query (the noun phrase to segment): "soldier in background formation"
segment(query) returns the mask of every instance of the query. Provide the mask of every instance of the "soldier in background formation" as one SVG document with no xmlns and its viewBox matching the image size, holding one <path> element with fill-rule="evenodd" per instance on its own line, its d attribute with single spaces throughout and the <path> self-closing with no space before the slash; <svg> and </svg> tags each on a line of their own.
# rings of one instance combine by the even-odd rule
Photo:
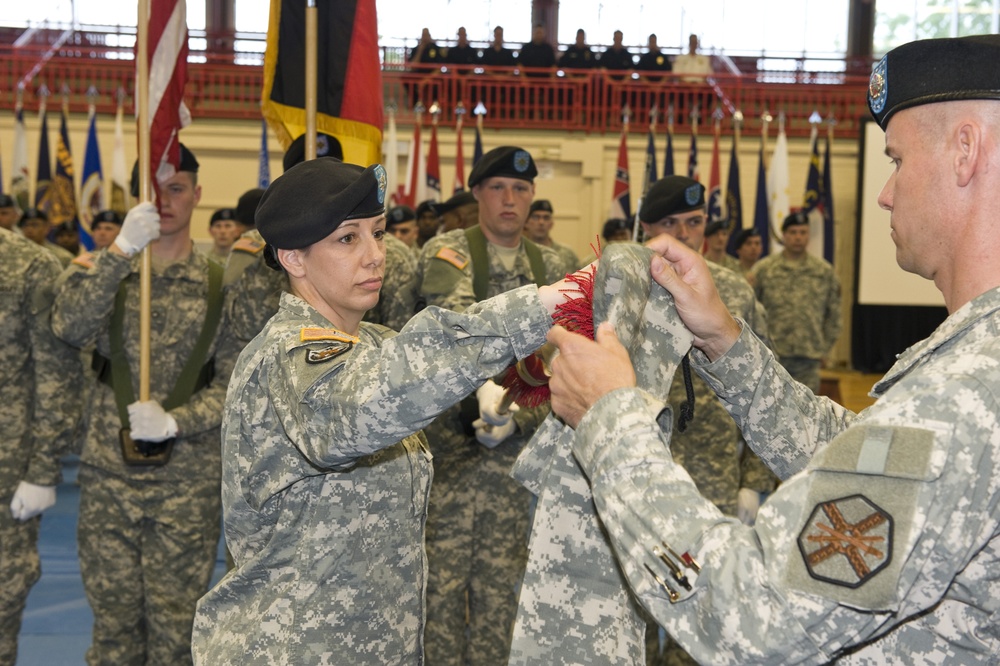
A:
<svg viewBox="0 0 1000 666">
<path fill-rule="evenodd" d="M 41 514 L 56 502 L 56 486 L 61 479 L 60 454 L 67 453 L 79 410 L 80 370 L 77 352 L 53 336 L 49 323 L 53 285 L 61 270 L 60 264 L 51 253 L 4 227 L 0 231 L 0 433 L 0 549 L 0 659 L 0 664 L 11 666 L 16 663 L 18 635 L 28 593 L 41 575 L 37 546 Z"/>
<path fill-rule="evenodd" d="M 216 559 L 220 520 L 220 426 L 225 393 L 238 350 L 227 335 L 221 268 L 195 249 L 190 236 L 191 214 L 200 197 L 195 156 L 182 145 L 180 171 L 160 183 L 160 204 L 142 203 L 130 210 L 116 239 L 108 249 L 79 259 L 58 278 L 51 323 L 55 334 L 78 348 L 96 342 L 95 363 L 100 381 L 94 386 L 78 478 L 81 490 L 77 536 L 83 585 L 94 614 L 93 640 L 86 657 L 89 664 L 191 663 L 190 637 L 196 601 L 207 590 Z M 136 400 L 139 365 L 139 251 L 149 243 L 152 256 L 150 401 Z"/>
<path fill-rule="evenodd" d="M 740 230 L 734 242 L 734 247 L 739 264 L 738 272 L 753 285 L 753 275 L 752 270 L 761 257 L 762 251 L 762 239 L 759 231 L 752 227 Z"/>
<path fill-rule="evenodd" d="M 727 220 L 714 220 L 707 223 L 705 229 L 705 244 L 704 255 L 707 261 L 719 265 L 741 275 L 739 260 L 727 253 L 726 249 L 730 234 Z"/>
<path fill-rule="evenodd" d="M 524 236 L 538 245 L 546 246 L 554 250 L 559 256 L 562 263 L 562 270 L 566 273 L 572 273 L 581 267 L 580 259 L 572 249 L 555 241 L 551 236 L 551 230 L 554 225 L 553 216 L 554 212 L 550 200 L 540 199 L 532 202 L 529 211 L 529 216 L 524 229 Z"/>
<path fill-rule="evenodd" d="M 213 241 L 212 248 L 208 251 L 207 256 L 221 265 L 225 265 L 235 242 L 241 234 L 240 227 L 236 222 L 236 212 L 234 208 L 227 207 L 215 210 L 210 217 L 209 226 L 209 233 Z"/>
<path fill-rule="evenodd" d="M 443 233 L 457 229 L 463 229 L 473 226 L 478 223 L 479 215 L 479 205 L 474 195 L 468 191 L 459 191 L 443 203 L 433 203 L 432 208 L 438 216 L 438 223 L 437 234 Z"/>
<path fill-rule="evenodd" d="M 431 490 L 427 535 L 429 571 L 425 648 L 427 664 L 503 664 L 507 661 L 516 602 L 516 589 L 525 567 L 530 495 L 508 475 L 521 448 L 547 413 L 547 408 L 523 409 L 501 413 L 497 406 L 504 391 L 491 381 L 477 391 L 478 404 L 470 399 L 444 413 L 425 429 L 434 457 L 435 478 Z M 529 284 L 551 284 L 564 276 L 556 252 L 521 237 L 534 193 L 535 163 L 527 151 L 510 145 L 490 150 L 474 167 L 467 182 L 479 204 L 479 225 L 439 234 L 424 245 L 419 267 L 420 292 L 426 303 L 461 312 L 486 299 Z"/>
<path fill-rule="evenodd" d="M 91 236 L 94 242 L 94 249 L 97 250 L 105 249 L 110 246 L 121 230 L 122 222 L 122 218 L 116 211 L 110 210 L 104 210 L 96 214 L 91 224 Z"/>
<path fill-rule="evenodd" d="M 418 232 L 416 221 L 416 214 L 414 210 L 408 206 L 400 205 L 392 208 L 386 214 L 386 231 L 395 237 L 409 247 L 411 251 L 415 251 Z"/>
<path fill-rule="evenodd" d="M 74 255 L 58 245 L 48 240 L 48 235 L 51 225 L 45 212 L 35 208 L 29 208 L 21 214 L 17 224 L 24 237 L 44 248 L 56 257 L 64 268 L 73 260 Z"/>
<path fill-rule="evenodd" d="M 0 228 L 8 230 L 13 230 L 16 224 L 19 219 L 20 215 L 16 202 L 11 195 L 0 193 Z"/>
<path fill-rule="evenodd" d="M 772 254 L 758 262 L 753 271 L 753 282 L 756 295 L 768 312 L 773 347 L 780 362 L 792 376 L 818 394 L 820 389 L 820 368 L 822 361 L 834 345 L 842 327 L 840 284 L 830 263 L 807 252 L 810 233 L 808 216 L 800 212 L 795 212 L 786 217 L 782 224 L 784 249 L 780 253 Z"/>
</svg>

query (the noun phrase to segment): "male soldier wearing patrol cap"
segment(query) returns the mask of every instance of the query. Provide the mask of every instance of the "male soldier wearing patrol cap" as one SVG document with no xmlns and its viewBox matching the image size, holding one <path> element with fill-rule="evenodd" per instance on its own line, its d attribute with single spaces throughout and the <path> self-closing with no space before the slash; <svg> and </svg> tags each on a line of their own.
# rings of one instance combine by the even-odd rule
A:
<svg viewBox="0 0 1000 666">
<path fill-rule="evenodd" d="M 628 363 L 610 330 L 599 331 L 596 343 L 554 328 L 549 338 L 561 348 L 550 384 L 553 410 L 577 429 L 572 449 L 593 489 L 594 501 L 622 570 L 639 601 L 698 662 L 717 664 L 984 664 L 996 662 L 1000 537 L 1000 339 L 1000 234 L 996 233 L 1000 191 L 1000 35 L 914 41 L 888 52 L 873 70 L 867 103 L 886 135 L 886 152 L 895 167 L 877 200 L 891 215 L 889 228 L 900 268 L 931 280 L 941 292 L 950 316 L 928 338 L 908 348 L 874 389 L 875 404 L 857 415 L 795 383 L 772 355 L 718 300 L 705 261 L 670 237 L 651 241 L 667 260 L 652 259 L 653 278 L 673 294 L 678 314 L 694 335 L 693 365 L 717 392 L 752 446 L 784 481 L 763 506 L 753 527 L 723 518 L 671 458 L 670 429 L 661 430 L 654 421 L 664 403 L 632 386 Z M 678 585 L 663 557 L 685 574 L 690 589 Z M 611 629 L 597 640 L 622 638 Z"/>
<path fill-rule="evenodd" d="M 424 524 L 432 475 L 431 458 L 419 429 L 488 378 L 540 346 L 565 283 L 539 289 L 529 284 L 458 313 L 432 308 L 419 312 L 400 334 L 362 319 L 379 298 L 384 262 L 386 175 L 381 164 L 363 168 L 326 157 L 297 164 L 270 185 L 255 216 L 269 265 L 289 276 L 289 290 L 282 294 L 279 311 L 240 355 L 227 399 L 223 427 L 223 489 L 227 540 L 237 566 L 199 602 L 193 647 L 197 664 L 299 664 L 344 663 L 368 665 L 421 664 L 425 585 Z"/>
<path fill-rule="evenodd" d="M 142 202 L 130 210 L 117 237 L 108 249 L 77 259 L 59 278 L 51 319 L 55 334 L 78 348 L 96 342 L 94 361 L 100 381 L 94 385 L 78 477 L 81 490 L 77 537 L 83 582 L 94 616 L 93 640 L 87 654 L 87 664 L 191 663 L 190 640 L 196 600 L 207 590 L 215 564 L 220 525 L 220 426 L 224 396 L 238 350 L 228 343 L 222 293 L 222 268 L 195 249 L 190 233 L 191 214 L 201 196 L 195 156 L 181 144 L 180 170 L 159 182 L 159 203 Z M 149 244 L 152 256 L 150 401 L 136 400 L 139 365 L 140 250 Z"/>
<path fill-rule="evenodd" d="M 0 664 L 15 664 L 21 618 L 30 589 L 41 576 L 37 547 L 41 513 L 56 503 L 56 485 L 60 479 L 60 454 L 67 451 L 78 412 L 76 397 L 80 387 L 79 360 L 75 350 L 54 337 L 49 324 L 52 287 L 62 268 L 54 255 L 5 227 L 0 229 L 0 401 L 0 529 Z"/>
<path fill-rule="evenodd" d="M 579 258 L 573 250 L 567 246 L 559 243 L 551 238 L 551 230 L 554 224 L 554 212 L 550 201 L 546 199 L 540 199 L 532 202 L 529 212 L 529 216 L 524 229 L 524 235 L 537 244 L 546 246 L 556 251 L 562 261 L 564 272 L 571 273 L 577 270 L 581 266 Z"/>
<path fill-rule="evenodd" d="M 464 413 L 458 408 L 448 411 L 426 429 L 435 459 L 435 476 L 428 518 L 428 624 L 424 639 L 428 664 L 493 664 L 507 661 L 516 602 L 516 589 L 526 562 L 529 493 L 509 477 L 510 468 L 522 447 L 547 412 L 545 407 L 498 413 L 497 405 L 504 391 L 491 381 L 477 391 L 479 405 L 467 400 Z M 420 260 L 420 292 L 428 304 L 462 311 L 484 299 L 527 284 L 548 284 L 562 278 L 561 264 L 555 252 L 521 237 L 534 192 L 535 165 L 529 152 L 511 145 L 490 150 L 474 167 L 467 180 L 479 205 L 479 225 L 440 234 L 426 242 Z"/>
<path fill-rule="evenodd" d="M 830 263 L 819 257 L 811 255 L 807 250 L 810 235 L 808 215 L 798 211 L 787 215 L 782 224 L 783 248 L 780 253 L 773 253 L 758 262 L 754 268 L 752 281 L 756 295 L 768 312 L 772 346 L 779 361 L 792 377 L 818 394 L 820 387 L 820 367 L 823 359 L 834 345 L 841 330 L 841 295 L 840 284 Z"/>
<path fill-rule="evenodd" d="M 671 446 L 673 457 L 691 476 L 702 495 L 708 498 L 725 514 L 747 522 L 754 521 L 761 494 L 774 490 L 775 478 L 757 456 L 742 444 L 738 428 L 708 385 L 698 377 L 692 377 L 694 416 L 681 433 L 677 428 L 683 404 L 691 402 L 682 372 L 674 377 L 667 400 L 673 409 L 675 431 Z M 704 185 L 682 175 L 672 175 L 655 182 L 644 199 L 639 213 L 640 223 L 648 239 L 664 234 L 673 236 L 693 250 L 700 251 L 704 243 L 707 211 Z M 767 340 L 768 328 L 764 310 L 756 300 L 749 285 L 733 272 L 710 262 L 710 271 L 716 287 L 733 316 L 742 318 L 760 338 Z M 668 643 L 661 656 L 656 626 L 651 624 L 652 629 L 647 646 L 647 664 L 684 664 L 693 662 L 673 643 Z"/>
</svg>

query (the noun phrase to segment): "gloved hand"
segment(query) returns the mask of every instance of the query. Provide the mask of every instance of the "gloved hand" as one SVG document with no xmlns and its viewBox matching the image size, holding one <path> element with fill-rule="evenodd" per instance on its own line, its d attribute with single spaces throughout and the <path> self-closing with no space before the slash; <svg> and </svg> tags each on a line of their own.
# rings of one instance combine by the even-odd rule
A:
<svg viewBox="0 0 1000 666">
<path fill-rule="evenodd" d="M 480 413 L 480 418 L 487 424 L 494 426 L 504 426 L 511 421 L 513 414 L 520 408 L 515 402 L 505 406 L 505 410 L 501 410 L 503 400 L 506 395 L 507 391 L 492 380 L 487 380 L 476 392 Z"/>
<path fill-rule="evenodd" d="M 142 202 L 128 211 L 119 233 L 114 242 L 118 249 L 127 256 L 131 257 L 141 250 L 150 242 L 160 237 L 160 217 L 156 206 L 150 202 Z"/>
<path fill-rule="evenodd" d="M 740 521 L 747 525 L 753 525 L 761 502 L 759 492 L 748 488 L 742 488 L 738 491 L 737 506 L 737 516 Z"/>
<path fill-rule="evenodd" d="M 55 504 L 56 498 L 56 486 L 40 486 L 20 480 L 10 505 L 11 513 L 15 520 L 26 521 L 38 515 Z"/>
<path fill-rule="evenodd" d="M 127 406 L 130 423 L 130 433 L 133 440 L 140 440 L 152 442 L 161 442 L 176 436 L 178 429 L 175 419 L 163 409 L 157 401 L 137 401 Z"/>
<path fill-rule="evenodd" d="M 515 432 L 517 427 L 515 422 L 511 416 L 503 425 L 491 425 L 481 418 L 471 423 L 475 430 L 477 441 L 490 449 L 494 448 Z"/>
</svg>

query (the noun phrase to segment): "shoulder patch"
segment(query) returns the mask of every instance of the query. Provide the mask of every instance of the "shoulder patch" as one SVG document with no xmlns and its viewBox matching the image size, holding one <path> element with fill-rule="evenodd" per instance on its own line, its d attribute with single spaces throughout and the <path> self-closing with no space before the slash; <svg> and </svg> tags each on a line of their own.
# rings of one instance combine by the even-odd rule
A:
<svg viewBox="0 0 1000 666">
<path fill-rule="evenodd" d="M 87 269 L 92 268 L 94 264 L 93 260 L 95 255 L 91 252 L 86 252 L 74 258 L 71 263 L 81 266 Z"/>
<path fill-rule="evenodd" d="M 813 578 L 852 589 L 862 586 L 892 561 L 894 521 L 891 515 L 863 495 L 857 494 L 826 501 L 815 505 L 798 538 L 798 545 L 808 573 Z"/>
<path fill-rule="evenodd" d="M 306 362 L 310 364 L 316 364 L 328 362 L 351 350 L 354 346 L 354 342 L 348 341 L 338 341 L 321 348 L 312 348 L 307 350 L 306 357 Z"/>
<path fill-rule="evenodd" d="M 469 262 L 468 258 L 466 256 L 450 247 L 443 247 L 435 254 L 435 258 L 443 260 L 461 270 L 465 269 Z"/>
<path fill-rule="evenodd" d="M 258 254 L 263 250 L 266 244 L 255 240 L 254 239 L 241 237 L 236 241 L 232 247 L 232 251 L 237 251 L 252 254 Z"/>
<path fill-rule="evenodd" d="M 306 327 L 300 329 L 300 342 L 331 341 L 355 344 L 359 341 L 359 338 L 345 333 L 336 329 L 330 328 Z"/>
</svg>

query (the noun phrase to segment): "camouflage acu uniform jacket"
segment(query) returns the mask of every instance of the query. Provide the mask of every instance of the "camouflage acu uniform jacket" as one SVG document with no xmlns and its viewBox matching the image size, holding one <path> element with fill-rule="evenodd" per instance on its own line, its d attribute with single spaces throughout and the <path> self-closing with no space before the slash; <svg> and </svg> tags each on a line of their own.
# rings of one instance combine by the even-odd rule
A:
<svg viewBox="0 0 1000 666">
<path fill-rule="evenodd" d="M 772 346 L 779 357 L 803 357 L 820 361 L 830 350 L 841 332 L 841 288 L 829 262 L 806 253 L 800 261 L 787 260 L 782 253 L 775 253 L 759 261 L 752 270 L 756 296 L 767 310 Z"/>
<path fill-rule="evenodd" d="M 362 323 L 357 339 L 330 328 L 330 323 L 300 298 L 285 293 L 278 313 L 241 354 L 227 399 L 224 433 L 223 496 L 226 536 L 237 567 L 199 602 L 193 644 L 197 664 L 421 664 L 426 570 L 423 536 L 431 474 L 430 455 L 418 430 L 491 376 L 541 346 L 551 322 L 532 285 L 472 306 L 463 315 L 431 307 L 416 315 L 398 336 L 382 326 Z"/>
<path fill-rule="evenodd" d="M 95 383 L 86 426 L 87 432 L 81 456 L 82 462 L 133 480 L 179 481 L 196 478 L 217 480 L 220 476 L 219 428 L 226 389 L 239 349 L 226 333 L 227 323 L 223 316 L 207 354 L 214 362 L 214 379 L 181 406 L 171 411 L 180 432 L 169 463 L 159 467 L 135 467 L 124 464 L 119 443 L 120 419 L 113 390 L 105 383 Z M 139 255 L 130 260 L 105 251 L 77 258 L 58 280 L 51 324 L 57 336 L 77 347 L 95 342 L 98 354 L 110 359 L 109 326 L 116 295 L 122 280 L 127 286 L 123 332 L 124 346 L 132 376 L 134 393 L 138 399 L 139 359 Z M 153 271 L 151 298 L 151 340 L 150 399 L 162 402 L 170 393 L 199 336 L 207 309 L 208 258 L 193 249 L 188 258 Z"/>
<path fill-rule="evenodd" d="M 551 249 L 555 251 L 561 260 L 564 273 L 572 273 L 582 267 L 579 258 L 571 248 L 552 240 Z"/>
<path fill-rule="evenodd" d="M 80 375 L 79 358 L 76 351 L 55 338 L 49 324 L 53 285 L 60 271 L 59 261 L 45 249 L 19 235 L 0 228 L 0 430 L 3 434 L 0 450 L 0 509 L 9 513 L 8 504 L 19 482 L 23 480 L 37 485 L 55 485 L 60 479 L 59 457 L 69 442 L 69 436 L 77 415 Z"/>
<path fill-rule="evenodd" d="M 669 439 L 655 423 L 663 402 L 637 389 L 614 392 L 597 403 L 578 428 L 574 451 L 590 479 L 595 501 L 632 589 L 660 624 L 700 662 L 718 664 L 821 664 L 840 657 L 840 664 L 994 664 L 1000 652 L 996 618 L 1000 612 L 1000 447 L 1000 291 L 999 287 L 981 295 L 952 314 L 929 338 L 909 348 L 873 390 L 877 402 L 858 416 L 793 382 L 772 356 L 746 329 L 727 355 L 697 368 L 724 400 L 753 448 L 785 481 L 763 506 L 753 528 L 726 518 L 702 498 L 669 453 Z M 651 549 L 666 541 L 676 553 L 690 552 L 701 565 L 700 575 L 682 566 L 693 589 L 673 605 L 646 566 L 671 579 Z"/>
</svg>

